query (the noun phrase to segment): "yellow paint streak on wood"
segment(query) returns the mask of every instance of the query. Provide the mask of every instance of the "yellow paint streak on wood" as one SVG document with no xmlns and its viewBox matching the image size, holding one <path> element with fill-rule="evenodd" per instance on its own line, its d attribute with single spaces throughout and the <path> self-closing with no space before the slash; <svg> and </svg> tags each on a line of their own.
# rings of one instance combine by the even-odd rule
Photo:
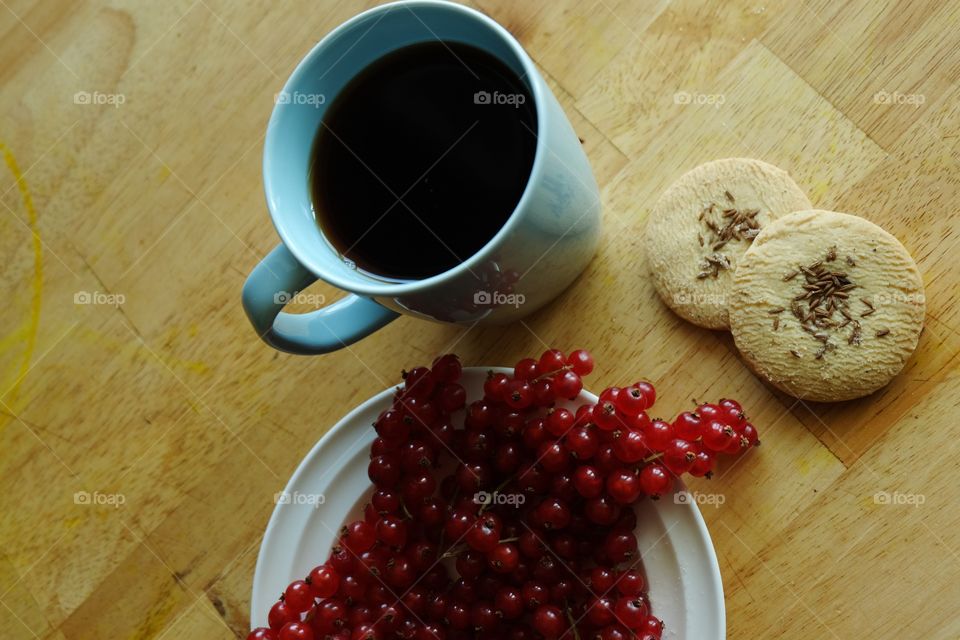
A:
<svg viewBox="0 0 960 640">
<path fill-rule="evenodd" d="M 32 281 L 32 294 L 29 315 L 21 329 L 12 332 L 23 340 L 25 344 L 24 353 L 13 385 L 5 394 L 8 398 L 8 404 L 15 402 L 22 382 L 29 370 L 35 349 L 41 312 L 43 283 L 43 252 L 38 226 L 38 216 L 29 190 L 14 155 L 4 143 L 0 142 L 0 151 L 8 168 L 15 178 L 28 219 L 28 224 L 31 231 L 34 265 Z M 2 348 L 9 348 L 5 343 Z"/>
<path fill-rule="evenodd" d="M 128 358 L 147 355 L 146 362 L 160 366 L 165 366 L 172 370 L 182 370 L 201 375 L 210 373 L 210 366 L 203 361 L 180 358 L 159 349 L 151 349 L 143 345 L 137 340 L 121 341 L 102 331 L 84 326 L 79 326 L 72 332 L 72 337 L 75 341 L 111 351 Z M 166 332 L 166 335 L 176 335 L 176 332 Z"/>
</svg>

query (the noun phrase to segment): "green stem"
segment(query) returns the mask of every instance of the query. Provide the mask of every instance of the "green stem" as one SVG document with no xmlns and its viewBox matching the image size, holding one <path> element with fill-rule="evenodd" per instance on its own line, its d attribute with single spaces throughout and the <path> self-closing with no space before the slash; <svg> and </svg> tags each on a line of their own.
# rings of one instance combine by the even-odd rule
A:
<svg viewBox="0 0 960 640">
<path fill-rule="evenodd" d="M 529 381 L 529 382 L 533 383 L 554 375 L 558 373 L 566 371 L 572 369 L 572 366 L 568 365 L 565 365 L 559 369 L 549 372 L 541 374 L 535 378 Z"/>
<path fill-rule="evenodd" d="M 568 620 L 573 634 L 574 640 L 580 640 L 579 634 L 569 606 L 565 602 L 565 609 Z"/>
</svg>

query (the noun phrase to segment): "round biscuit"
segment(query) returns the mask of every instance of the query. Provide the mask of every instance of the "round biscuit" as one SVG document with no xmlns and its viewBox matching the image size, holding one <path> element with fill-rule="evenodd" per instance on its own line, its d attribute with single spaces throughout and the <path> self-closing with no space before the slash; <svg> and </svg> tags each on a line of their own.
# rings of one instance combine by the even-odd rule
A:
<svg viewBox="0 0 960 640">
<path fill-rule="evenodd" d="M 924 287 L 917 265 L 901 243 L 880 227 L 858 216 L 822 210 L 805 210 L 779 218 L 764 229 L 742 257 L 734 275 L 730 309 L 731 329 L 737 348 L 755 372 L 791 396 L 814 401 L 840 401 L 864 396 L 886 385 L 900 371 L 917 346 L 925 313 Z"/>
<path fill-rule="evenodd" d="M 732 276 L 744 251 L 749 247 L 753 236 L 777 218 L 792 211 L 812 208 L 808 198 L 785 171 L 760 160 L 745 158 L 728 158 L 705 163 L 685 173 L 665 191 L 652 208 L 646 227 L 645 239 L 648 263 L 656 289 L 663 300 L 674 312 L 692 323 L 711 329 L 729 328 L 728 300 L 732 285 Z"/>
</svg>

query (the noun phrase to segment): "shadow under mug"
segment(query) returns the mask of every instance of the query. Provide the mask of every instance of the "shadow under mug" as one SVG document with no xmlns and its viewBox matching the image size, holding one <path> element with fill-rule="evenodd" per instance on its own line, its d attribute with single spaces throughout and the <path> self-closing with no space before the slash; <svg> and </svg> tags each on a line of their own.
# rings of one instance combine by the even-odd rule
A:
<svg viewBox="0 0 960 640">
<path fill-rule="evenodd" d="M 595 252 L 599 237 L 600 205 L 598 189 L 582 146 L 554 95 L 520 44 L 501 26 L 480 12 L 444 0 L 405 0 L 370 9 L 337 27 L 319 42 L 299 64 L 277 97 L 265 139 L 263 167 L 265 193 L 271 217 L 282 242 L 253 269 L 242 290 L 243 306 L 258 335 L 272 347 L 295 354 L 319 354 L 340 349 L 378 330 L 402 313 L 436 321 L 469 324 L 477 322 L 505 324 L 527 315 L 553 299 L 583 271 Z M 464 43 L 480 48 L 501 60 L 524 82 L 535 103 L 537 123 L 535 155 L 528 183 L 512 214 L 492 239 L 472 256 L 443 273 L 417 281 L 388 282 L 354 268 L 325 239 L 315 217 L 308 178 L 312 144 L 327 107 L 348 82 L 373 61 L 404 46 L 438 39 Z M 319 278 L 350 294 L 323 308 L 302 315 L 281 312 L 286 303 Z"/>
</svg>

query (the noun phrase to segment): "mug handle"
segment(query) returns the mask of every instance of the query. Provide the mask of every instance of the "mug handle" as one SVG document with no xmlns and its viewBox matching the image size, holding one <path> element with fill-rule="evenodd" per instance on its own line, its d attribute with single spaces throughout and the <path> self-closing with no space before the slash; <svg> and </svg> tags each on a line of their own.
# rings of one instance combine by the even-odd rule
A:
<svg viewBox="0 0 960 640">
<path fill-rule="evenodd" d="M 249 275 L 243 287 L 242 298 L 243 307 L 250 321 L 261 338 L 272 347 L 285 352 L 302 355 L 327 353 L 341 349 L 374 332 L 397 318 L 399 314 L 370 299 L 352 293 L 325 308 L 302 314 L 282 313 L 283 308 L 294 295 L 317 280 L 316 276 L 301 265 L 285 246 L 281 243 L 264 258 Z"/>
</svg>

